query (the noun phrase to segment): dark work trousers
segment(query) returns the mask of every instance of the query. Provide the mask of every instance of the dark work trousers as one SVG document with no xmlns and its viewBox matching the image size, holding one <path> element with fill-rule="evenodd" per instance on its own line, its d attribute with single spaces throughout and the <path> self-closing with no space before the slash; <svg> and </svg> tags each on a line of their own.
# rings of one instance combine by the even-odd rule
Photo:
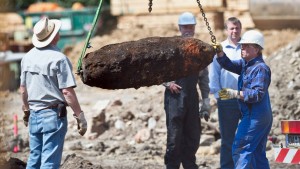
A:
<svg viewBox="0 0 300 169">
<path fill-rule="evenodd" d="M 234 163 L 232 157 L 232 147 L 235 135 L 241 115 L 240 107 L 237 99 L 235 99 L 221 100 L 219 97 L 217 100 L 218 109 L 218 113 L 221 138 L 220 160 L 220 165 L 221 169 L 233 169 L 234 167 Z"/>
<path fill-rule="evenodd" d="M 198 93 L 196 89 L 197 81 L 198 77 L 193 75 L 176 81 L 175 83 L 182 87 L 180 94 L 175 94 L 171 93 L 169 89 L 166 89 L 165 94 L 165 108 L 166 114 L 167 136 L 167 145 L 165 157 L 165 162 L 167 169 L 179 169 L 181 162 L 185 169 L 197 169 L 198 167 L 196 164 L 196 157 L 195 155 L 198 149 L 199 145 L 201 130 L 200 126 L 199 111 L 199 98 Z"/>
</svg>

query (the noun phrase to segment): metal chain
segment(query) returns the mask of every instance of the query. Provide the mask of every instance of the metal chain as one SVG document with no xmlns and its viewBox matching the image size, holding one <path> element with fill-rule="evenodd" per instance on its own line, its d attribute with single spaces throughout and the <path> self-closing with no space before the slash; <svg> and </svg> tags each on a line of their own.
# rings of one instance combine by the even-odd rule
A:
<svg viewBox="0 0 300 169">
<path fill-rule="evenodd" d="M 149 0 L 149 5 L 148 3 L 149 7 L 148 9 L 149 13 L 151 13 L 152 9 L 153 2 L 152 4 L 152 1 L 154 0 Z"/>
<path fill-rule="evenodd" d="M 210 26 L 209 27 L 209 22 L 208 22 L 206 17 L 205 14 L 205 13 L 202 6 L 200 2 L 200 0 L 196 0 L 197 2 L 203 17 L 205 22 L 210 35 L 211 35 L 211 39 L 212 43 L 216 43 L 216 37 L 214 36 Z"/>
<path fill-rule="evenodd" d="M 197 2 L 203 17 L 205 22 L 210 35 L 211 35 L 211 41 L 214 43 L 216 43 L 216 37 L 214 36 L 210 26 L 209 27 L 209 22 L 208 22 L 206 17 L 205 14 L 205 13 L 202 6 L 200 2 L 200 0 L 196 0 Z M 152 3 L 152 1 L 154 0 L 149 0 L 149 6 L 148 10 L 150 14 L 152 10 L 153 1 Z"/>
</svg>

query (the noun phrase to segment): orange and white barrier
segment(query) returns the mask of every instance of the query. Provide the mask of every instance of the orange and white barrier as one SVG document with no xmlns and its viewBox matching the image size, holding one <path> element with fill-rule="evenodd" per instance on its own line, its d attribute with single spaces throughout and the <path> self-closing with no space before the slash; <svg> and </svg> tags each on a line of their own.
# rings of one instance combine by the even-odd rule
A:
<svg viewBox="0 0 300 169">
<path fill-rule="evenodd" d="M 275 162 L 284 163 L 300 164 L 300 149 L 294 148 L 295 149 L 291 148 L 274 148 L 274 150 Z"/>
</svg>

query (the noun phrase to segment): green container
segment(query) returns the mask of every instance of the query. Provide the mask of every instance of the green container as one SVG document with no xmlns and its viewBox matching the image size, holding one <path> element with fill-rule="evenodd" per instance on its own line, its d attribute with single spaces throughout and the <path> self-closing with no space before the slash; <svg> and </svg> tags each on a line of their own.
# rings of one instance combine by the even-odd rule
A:
<svg viewBox="0 0 300 169">
<path fill-rule="evenodd" d="M 35 24 L 42 18 L 40 17 L 46 16 L 50 19 L 58 19 L 62 21 L 62 25 L 60 31 L 60 40 L 58 44 L 58 47 L 62 49 L 68 46 L 74 46 L 77 42 L 84 41 L 89 31 L 92 27 L 93 22 L 96 12 L 97 8 L 86 8 L 82 10 L 75 10 L 67 9 L 63 11 L 52 12 L 32 13 L 21 13 L 21 16 L 24 18 L 25 24 L 27 28 L 32 29 Z M 95 31 L 96 33 L 96 29 L 95 27 Z"/>
</svg>

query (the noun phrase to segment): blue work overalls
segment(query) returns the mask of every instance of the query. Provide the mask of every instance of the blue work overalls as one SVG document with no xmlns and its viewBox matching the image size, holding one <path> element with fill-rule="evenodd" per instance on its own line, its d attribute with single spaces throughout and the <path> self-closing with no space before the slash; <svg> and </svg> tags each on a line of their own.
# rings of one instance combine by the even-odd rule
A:
<svg viewBox="0 0 300 169">
<path fill-rule="evenodd" d="M 273 119 L 270 100 L 268 90 L 271 80 L 271 72 L 268 66 L 264 62 L 262 56 L 258 56 L 247 63 L 244 59 L 236 60 L 230 60 L 225 54 L 225 56 L 217 58 L 218 61 L 225 69 L 240 75 L 238 81 L 238 90 L 242 91 L 244 100 L 239 99 L 239 103 L 242 114 L 241 122 L 239 123 L 232 148 L 232 153 L 234 164 L 236 169 L 269 169 L 269 163 L 266 157 L 266 148 L 267 138 L 271 128 Z"/>
</svg>

